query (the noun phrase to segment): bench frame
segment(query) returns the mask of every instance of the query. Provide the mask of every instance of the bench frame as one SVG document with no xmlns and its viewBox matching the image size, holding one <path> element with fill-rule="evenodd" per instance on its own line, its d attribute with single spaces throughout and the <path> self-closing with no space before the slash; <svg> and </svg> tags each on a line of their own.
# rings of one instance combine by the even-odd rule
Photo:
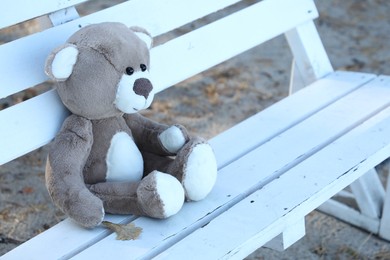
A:
<svg viewBox="0 0 390 260">
<path fill-rule="evenodd" d="M 265 0 L 156 47 L 151 52 L 157 87 L 160 91 L 276 36 L 284 33 L 294 56 L 290 88 L 291 96 L 211 139 L 210 142 L 216 153 L 220 176 L 214 191 L 203 202 L 186 204 L 177 216 L 161 221 L 131 216 L 106 216 L 107 220 L 119 223 L 133 222 L 144 229 L 140 239 L 125 244 L 115 240 L 115 235 L 102 228 L 84 230 L 67 219 L 4 255 L 4 259 L 16 259 L 27 254 L 41 258 L 100 257 L 129 254 L 135 258 L 175 258 L 203 256 L 206 252 L 208 258 L 242 258 L 264 245 L 282 251 L 305 235 L 304 217 L 316 208 L 363 228 L 390 241 L 390 183 L 384 189 L 373 167 L 390 157 L 390 141 L 386 134 L 390 132 L 390 104 L 385 97 L 389 94 L 390 77 L 348 72 L 334 72 L 312 20 L 319 16 L 312 0 Z M 47 54 L 81 26 L 94 22 L 113 20 L 147 28 L 153 36 L 161 35 L 192 21 L 236 3 L 239 0 L 211 1 L 202 0 L 185 3 L 175 0 L 161 2 L 153 0 L 132 0 L 80 19 L 74 6 L 84 0 L 47 1 L 39 7 L 26 8 L 30 13 L 5 18 L 1 28 L 47 13 L 54 27 L 0 46 L 0 67 L 5 76 L 0 79 L 0 99 L 47 80 L 42 68 Z M 0 150 L 0 165 L 5 163 L 50 142 L 68 114 L 53 90 L 0 112 L 0 125 L 9 124 L 9 128 L 0 130 L 0 147 L 7 147 L 7 152 Z M 350 117 L 340 117 L 341 125 L 307 140 L 304 150 L 296 149 L 280 154 L 290 141 L 303 136 L 305 132 L 325 123 L 325 119 L 337 116 L 337 111 L 352 113 Z M 342 192 L 356 199 L 359 209 L 353 209 L 330 198 L 350 185 L 352 193 Z M 172 56 L 171 52 L 180 53 L 168 61 L 178 66 L 177 76 L 167 77 L 167 58 Z M 215 34 L 232 45 L 225 49 L 205 36 Z M 252 33 L 258 26 L 253 21 L 259 24 L 271 21 L 273 25 L 258 34 Z M 375 101 L 353 114 L 354 109 L 360 106 L 363 97 Z M 281 156 L 280 160 L 262 161 L 262 158 L 273 159 L 268 154 L 273 152 Z M 14 14 L 12 7 L 20 5 L 17 1 L 12 1 L 5 13 Z M 251 128 L 259 131 L 255 141 L 248 136 Z M 165 18 L 183 12 L 172 24 Z M 18 70 L 26 71 L 26 76 L 15 81 Z M 231 230 L 229 235 L 218 233 L 227 227 Z M 185 65 L 189 59 L 194 65 L 189 71 Z M 241 136 L 239 141 L 227 145 L 226 140 L 236 139 Z M 296 187 L 284 190 L 293 181 Z M 244 211 L 251 212 L 250 216 L 241 216 Z M 42 44 L 49 34 L 51 41 Z M 28 110 L 31 117 L 22 117 Z M 245 179 L 236 173 L 245 172 Z M 330 164 L 324 168 L 319 162 Z M 34 127 L 45 124 L 45 129 Z M 235 33 L 226 32 L 226 27 Z"/>
</svg>

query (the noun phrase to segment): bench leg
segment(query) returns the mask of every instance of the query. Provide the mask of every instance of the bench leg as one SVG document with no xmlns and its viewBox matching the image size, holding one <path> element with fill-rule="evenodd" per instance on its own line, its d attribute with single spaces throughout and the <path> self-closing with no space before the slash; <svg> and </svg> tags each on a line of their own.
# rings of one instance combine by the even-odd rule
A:
<svg viewBox="0 0 390 260">
<path fill-rule="evenodd" d="M 303 237 L 305 234 L 305 222 L 304 217 L 294 224 L 290 226 L 279 235 L 263 246 L 278 251 L 283 251 Z"/>
<path fill-rule="evenodd" d="M 378 234 L 379 224 L 379 219 L 375 218 L 369 217 L 354 209 L 340 202 L 333 199 L 330 199 L 327 201 L 318 208 L 320 211 L 337 218 L 345 222 L 350 224 L 361 228 L 366 230 L 371 233 Z"/>
<path fill-rule="evenodd" d="M 389 180 L 390 175 L 388 173 L 387 180 L 387 184 L 385 197 L 383 206 L 381 219 L 380 223 L 379 236 L 385 239 L 390 241 L 390 178 Z"/>
<path fill-rule="evenodd" d="M 380 218 L 385 195 L 385 191 L 375 169 L 372 169 L 365 174 L 350 185 L 352 191 L 354 195 L 359 208 L 362 214 L 375 218 Z"/>
<path fill-rule="evenodd" d="M 301 74 L 298 69 L 298 68 L 294 58 L 292 61 L 291 70 L 290 80 L 289 89 L 289 95 L 290 95 L 301 89 L 305 87 L 305 85 Z"/>
<path fill-rule="evenodd" d="M 309 21 L 285 33 L 286 38 L 292 52 L 294 59 L 294 71 L 298 71 L 303 81 L 304 85 L 308 85 L 318 79 L 323 77 L 329 73 L 334 72 L 326 52 L 323 46 L 317 30 L 313 21 Z M 293 89 L 294 92 L 299 89 Z"/>
<path fill-rule="evenodd" d="M 338 201 L 331 199 L 326 202 L 318 208 L 322 212 L 340 219 L 345 222 L 359 227 L 379 236 L 384 239 L 390 240 L 390 183 L 388 180 L 386 190 L 384 189 L 374 168 L 350 185 L 350 186 L 359 209 L 358 211 Z"/>
</svg>

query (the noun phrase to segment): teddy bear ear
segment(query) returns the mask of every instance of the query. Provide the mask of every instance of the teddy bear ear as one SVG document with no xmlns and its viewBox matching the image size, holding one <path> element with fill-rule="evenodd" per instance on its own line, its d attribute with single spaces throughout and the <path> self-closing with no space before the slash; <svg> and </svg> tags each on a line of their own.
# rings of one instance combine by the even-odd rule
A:
<svg viewBox="0 0 390 260">
<path fill-rule="evenodd" d="M 129 28 L 147 45 L 148 49 L 151 49 L 153 42 L 152 35 L 151 37 L 150 33 L 143 28 L 137 26 L 133 26 Z"/>
<path fill-rule="evenodd" d="M 72 74 L 73 68 L 77 61 L 78 54 L 79 52 L 76 46 L 72 44 L 65 44 L 54 50 L 48 57 L 46 61 L 45 68 L 45 73 L 52 79 L 58 81 L 65 81 Z"/>
</svg>

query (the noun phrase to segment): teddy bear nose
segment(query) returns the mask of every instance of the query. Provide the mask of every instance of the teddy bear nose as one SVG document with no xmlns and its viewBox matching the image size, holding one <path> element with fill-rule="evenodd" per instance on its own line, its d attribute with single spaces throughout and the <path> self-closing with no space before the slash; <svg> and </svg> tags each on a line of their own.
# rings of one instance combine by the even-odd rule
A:
<svg viewBox="0 0 390 260">
<path fill-rule="evenodd" d="M 139 95 L 143 96 L 147 99 L 149 95 L 150 92 L 152 91 L 153 87 L 150 81 L 151 80 L 149 80 L 145 78 L 139 78 L 141 79 L 137 79 L 134 83 L 133 89 L 136 94 Z"/>
</svg>

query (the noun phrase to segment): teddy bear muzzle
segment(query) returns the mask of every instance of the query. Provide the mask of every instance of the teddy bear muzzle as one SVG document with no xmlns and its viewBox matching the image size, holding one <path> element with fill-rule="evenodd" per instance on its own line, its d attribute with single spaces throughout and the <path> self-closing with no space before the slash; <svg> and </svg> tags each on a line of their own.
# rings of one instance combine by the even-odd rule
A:
<svg viewBox="0 0 390 260">
<path fill-rule="evenodd" d="M 148 98 L 150 93 L 153 89 L 152 83 L 151 83 L 149 79 L 145 78 L 140 78 L 136 80 L 135 80 L 133 88 L 134 92 L 138 95 L 144 96 L 146 100 Z"/>
<path fill-rule="evenodd" d="M 148 75 L 142 75 L 142 77 L 136 77 L 138 76 L 135 72 L 132 76 L 123 75 L 119 83 L 115 101 L 114 103 L 117 109 L 125 113 L 135 113 L 141 110 L 148 108 L 151 104 L 153 100 L 155 92 L 151 81 L 148 77 Z M 143 74 L 145 72 L 138 72 Z"/>
</svg>

